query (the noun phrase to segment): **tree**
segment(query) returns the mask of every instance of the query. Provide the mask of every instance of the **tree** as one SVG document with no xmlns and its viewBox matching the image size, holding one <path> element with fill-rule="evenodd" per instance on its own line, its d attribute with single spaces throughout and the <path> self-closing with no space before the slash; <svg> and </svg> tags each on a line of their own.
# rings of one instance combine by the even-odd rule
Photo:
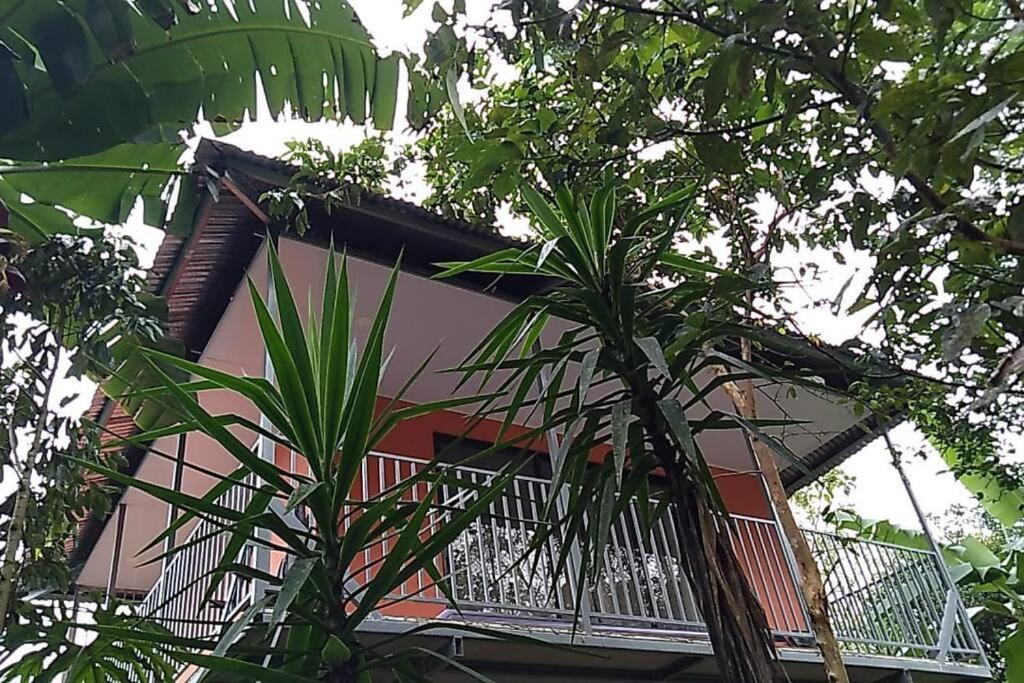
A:
<svg viewBox="0 0 1024 683">
<path fill-rule="evenodd" d="M 158 307 L 144 291 L 133 248 L 122 242 L 64 236 L 27 250 L 8 240 L 4 245 L 5 285 L 0 299 L 0 343 L 3 347 L 3 391 L 0 397 L 0 444 L 5 474 L 12 475 L 18 486 L 3 506 L 3 555 L 0 564 L 0 631 L 11 648 L 39 625 L 36 607 L 25 596 L 67 595 L 72 578 L 65 557 L 65 543 L 77 530 L 77 519 L 88 510 L 100 516 L 107 513 L 107 493 L 91 483 L 77 462 L 100 462 L 99 432 L 66 406 L 92 387 L 86 379 L 103 374 L 110 359 L 126 347 L 158 341 L 162 335 Z"/>
<path fill-rule="evenodd" d="M 555 209 L 532 188 L 523 185 L 523 198 L 533 211 L 538 240 L 527 250 L 510 249 L 469 263 L 450 264 L 443 277 L 466 271 L 550 277 L 558 283 L 548 293 L 532 296 L 509 313 L 467 359 L 463 368 L 466 378 L 504 372 L 511 401 L 494 409 L 505 411 L 507 421 L 526 410 L 543 412 L 546 422 L 566 435 L 555 458 L 552 492 L 565 486 L 570 502 L 562 525 L 566 537 L 580 539 L 592 576 L 601 571 L 611 521 L 636 495 L 648 526 L 671 506 L 671 521 L 681 541 L 685 575 L 694 588 L 722 676 L 729 681 L 766 681 L 774 679 L 774 651 L 765 615 L 744 576 L 728 539 L 729 518 L 694 436 L 715 426 L 739 428 L 790 459 L 794 456 L 760 428 L 773 422 L 711 409 L 706 398 L 720 386 L 755 376 L 776 381 L 807 382 L 805 378 L 726 353 L 739 340 L 779 345 L 783 340 L 746 321 L 747 292 L 758 288 L 757 282 L 671 250 L 672 242 L 684 233 L 696 187 L 679 191 L 642 209 L 622 213 L 613 184 L 608 184 L 587 201 L 561 188 Z M 552 317 L 570 323 L 556 345 L 533 353 L 531 349 Z M 656 503 L 647 481 L 657 468 L 668 480 L 669 493 Z M 594 446 L 611 441 L 612 447 L 600 465 L 591 467 Z M 686 411 L 700 406 L 711 412 L 703 419 L 688 419 Z M 565 376 L 571 365 L 578 370 L 579 381 L 565 389 Z M 710 381 L 705 373 L 722 366 L 728 368 Z M 539 378 L 544 389 L 532 390 Z"/>
<path fill-rule="evenodd" d="M 1004 434 L 1019 424 L 1022 392 L 1013 382 L 1022 369 L 1024 318 L 1020 302 L 1024 207 L 1020 200 L 1022 103 L 1016 92 L 1024 72 L 1024 54 L 1017 3 L 992 0 L 966 5 L 939 0 L 920 5 L 902 0 L 845 4 L 725 2 L 590 0 L 564 8 L 554 1 L 503 3 L 479 26 L 467 26 L 464 13 L 433 10 L 439 25 L 411 82 L 426 94 L 413 100 L 427 136 L 414 147 L 435 190 L 428 203 L 451 213 L 487 220 L 505 202 L 522 213 L 514 191 L 521 176 L 554 187 L 569 181 L 581 193 L 598 187 L 606 170 L 648 197 L 668 193 L 702 176 L 698 202 L 709 209 L 705 233 L 718 232 L 727 239 L 731 267 L 746 269 L 737 242 L 744 224 L 765 223 L 753 206 L 778 206 L 789 218 L 774 225 L 768 249 L 821 247 L 842 261 L 852 249 L 868 252 L 875 262 L 863 290 L 849 283 L 833 306 L 848 314 L 870 309 L 868 327 L 882 334 L 880 349 L 903 372 L 943 381 L 938 388 L 917 391 L 979 415 Z M 458 102 L 455 83 L 463 75 L 482 92 L 470 106 Z M 784 287 L 764 294 L 773 305 L 785 305 Z M 963 459 L 959 468 L 984 472 L 988 464 Z M 815 271 L 813 262 L 797 270 L 802 282 Z M 686 246 L 698 246 L 703 231 L 696 230 Z"/>
<path fill-rule="evenodd" d="M 232 128 L 257 109 L 257 93 L 263 91 L 272 116 L 295 115 L 311 120 L 344 118 L 390 128 L 395 113 L 399 57 L 381 58 L 344 0 L 300 6 L 291 0 L 275 3 L 190 2 L 107 0 L 5 0 L 0 5 L 0 188 L 3 245 L 1 288 L 42 318 L 19 332 L 15 345 L 29 355 L 16 366 L 4 366 L 6 383 L 4 449 L 21 481 L 6 529 L 6 552 L 0 576 L 0 631 L 13 600 L 32 580 L 50 589 L 66 585 L 68 576 L 59 547 L 85 504 L 102 509 L 107 496 L 83 484 L 82 463 L 95 461 L 97 433 L 47 405 L 58 364 L 73 358 L 72 375 L 80 375 L 86 366 L 116 394 L 128 382 L 139 383 L 150 368 L 134 365 L 139 338 L 129 328 L 149 320 L 141 309 L 106 310 L 118 288 L 116 277 L 103 281 L 88 278 L 105 272 L 87 258 L 79 240 L 72 247 L 54 235 L 84 235 L 96 240 L 91 256 L 109 255 L 108 270 L 124 266 L 123 253 L 108 252 L 100 224 L 122 223 L 141 201 L 146 222 L 186 235 L 195 214 L 193 183 L 178 162 L 184 148 L 180 134 L 195 123 L 200 113 L 220 131 Z M 57 637 L 53 613 L 30 625 L 19 638 L 38 638 L 65 649 L 58 661 L 76 672 L 85 651 Z M 141 302 L 151 303 L 137 290 L 138 273 L 119 283 Z M 26 676 L 36 665 L 56 672 L 57 665 L 37 658 L 24 661 Z M 65 300 L 41 297 L 45 285 Z M 29 267 L 28 288 L 34 299 L 20 295 Z M 49 482 L 45 497 L 32 489 Z M 139 650 L 121 654 L 130 664 Z M 82 270 L 67 272 L 62 266 L 76 265 Z M 13 248 L 28 256 L 12 257 Z"/>
<path fill-rule="evenodd" d="M 184 150 L 179 133 L 195 125 L 199 112 L 219 130 L 229 130 L 257 111 L 257 94 L 261 88 L 274 119 L 287 115 L 313 120 L 347 118 L 389 129 L 396 110 L 399 55 L 380 57 L 346 1 L 336 0 L 300 6 L 293 0 L 261 3 L 193 2 L 106 0 L 37 1 L 3 0 L 0 9 L 0 99 L 5 103 L 0 114 L 0 179 L 0 200 L 10 213 L 10 229 L 32 243 L 54 233 L 81 233 L 83 227 L 65 212 L 109 224 L 122 223 L 139 199 L 144 204 L 146 222 L 184 235 L 192 225 L 194 192 L 173 190 L 186 174 L 177 161 Z M 168 203 L 175 196 L 182 201 L 170 219 Z"/>
</svg>

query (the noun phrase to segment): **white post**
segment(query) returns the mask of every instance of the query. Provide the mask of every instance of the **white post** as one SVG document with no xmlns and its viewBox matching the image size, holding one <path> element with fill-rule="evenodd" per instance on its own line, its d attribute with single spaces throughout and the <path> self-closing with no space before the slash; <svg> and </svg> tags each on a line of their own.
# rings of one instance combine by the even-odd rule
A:
<svg viewBox="0 0 1024 683">
<path fill-rule="evenodd" d="M 119 503 L 117 510 L 117 520 L 113 551 L 112 554 L 105 599 L 105 604 L 109 605 L 112 596 L 116 590 L 118 573 L 122 547 L 126 506 L 126 503 Z"/>
<path fill-rule="evenodd" d="M 276 316 L 278 311 L 277 299 L 273 285 L 272 274 L 268 266 L 265 283 L 267 305 L 270 316 Z M 255 549 L 255 568 L 266 573 L 270 572 L 270 549 L 264 545 L 258 544 Z M 260 435 L 257 446 L 260 457 L 272 463 L 274 462 L 274 443 L 268 436 Z M 274 383 L 274 370 L 267 350 L 264 344 L 263 356 L 264 360 L 263 367 L 264 378 L 270 383 Z M 253 602 L 262 599 L 267 587 L 266 581 L 256 579 L 253 589 Z M 259 418 L 260 427 L 268 431 L 273 428 L 265 415 L 261 412 Z M 266 530 L 260 529 L 260 539 L 269 540 Z M 270 240 L 269 234 L 265 239 Z"/>
<path fill-rule="evenodd" d="M 580 596 L 579 615 L 582 629 L 585 634 L 592 634 L 590 587 L 586 578 L 582 571 L 582 555 L 578 540 L 574 538 L 571 544 L 568 559 L 569 570 L 576 583 L 574 587 Z M 566 454 L 562 449 L 562 444 L 559 440 L 556 430 L 552 428 L 545 431 L 545 435 L 552 463 L 553 471 L 560 471 Z M 563 487 L 557 494 L 555 507 L 560 519 L 567 511 L 569 493 Z M 538 382 L 538 388 L 542 393 L 552 380 L 550 369 L 544 366 L 539 373 Z M 533 348 L 535 352 L 541 349 L 536 343 Z"/>
<path fill-rule="evenodd" d="M 924 535 L 939 565 L 939 573 L 947 589 L 947 606 L 949 597 L 955 597 L 956 610 L 966 631 L 978 649 L 980 662 L 984 667 L 989 667 L 989 662 L 967 612 L 961 596 L 943 558 L 941 548 L 935 540 L 925 516 L 903 467 L 900 456 L 890 437 L 889 428 L 884 427 L 882 434 L 891 456 L 891 461 L 899 476 L 920 524 Z M 948 649 L 948 641 L 943 649 L 941 641 L 938 656 L 940 662 L 944 660 Z M 952 624 L 947 630 L 945 622 L 942 629 L 942 637 L 947 639 L 952 637 Z M 950 614 L 947 608 L 946 615 Z"/>
</svg>

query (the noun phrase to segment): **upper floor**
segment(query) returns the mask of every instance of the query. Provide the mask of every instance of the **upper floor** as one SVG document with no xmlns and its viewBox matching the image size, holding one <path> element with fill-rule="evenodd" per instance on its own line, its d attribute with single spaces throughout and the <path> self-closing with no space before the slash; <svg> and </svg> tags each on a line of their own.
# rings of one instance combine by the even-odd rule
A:
<svg viewBox="0 0 1024 683">
<path fill-rule="evenodd" d="M 448 577 L 453 594 L 446 597 L 424 571 L 378 605 L 363 637 L 383 641 L 428 619 L 452 622 L 452 631 L 418 635 L 426 648 L 445 648 L 494 679 L 513 680 L 540 675 L 612 680 L 713 676 L 714 664 L 696 603 L 682 571 L 687 561 L 668 516 L 646 529 L 634 505 L 614 522 L 600 575 L 584 576 L 554 539 L 527 563 L 517 563 L 552 496 L 547 443 L 542 438 L 531 444 L 532 462 L 438 560 L 436 575 Z M 405 397 L 421 403 L 470 391 L 444 370 L 458 364 L 517 300 L 545 284 L 511 278 L 496 283 L 468 275 L 446 283 L 430 279 L 432 263 L 470 258 L 509 244 L 505 239 L 431 217 L 408 205 L 376 199 L 331 216 L 315 216 L 310 234 L 280 237 L 281 260 L 298 301 L 308 298 L 316 308 L 330 240 L 349 251 L 349 275 L 355 294 L 356 337 L 364 336 L 397 253 L 405 249 L 386 346 L 394 349 L 382 381 L 382 401 L 395 394 L 430 352 L 437 350 L 426 370 Z M 832 618 L 856 680 L 875 681 L 908 669 L 918 681 L 987 676 L 976 636 L 939 560 L 931 553 L 809 532 L 832 602 Z M 201 202 L 193 235 L 187 240 L 167 239 L 150 276 L 169 301 L 172 334 L 202 363 L 236 374 L 266 376 L 267 366 L 245 280 L 267 292 L 263 213 L 253 200 L 282 169 L 223 148 L 215 159 L 235 172 L 219 173 L 220 195 Z M 166 527 L 172 510 L 137 489 L 120 493 L 116 515 L 110 520 L 86 520 L 78 542 L 79 584 L 145 594 L 143 606 L 183 635 L 202 635 L 208 624 L 252 604 L 265 587 L 237 576 L 223 584 L 214 600 L 202 605 L 203 576 L 220 558 L 225 541 L 207 521 L 183 529 L 177 541 L 200 538 L 204 541 L 168 562 L 151 561 L 161 550 L 139 551 Z M 735 430 L 715 430 L 699 436 L 726 506 L 734 519 L 729 533 L 739 562 L 766 613 L 788 673 L 793 680 L 814 680 L 821 675 L 788 546 L 781 535 L 744 435 Z M 821 374 L 822 390 L 762 383 L 763 417 L 796 418 L 774 433 L 803 463 L 779 462 L 791 488 L 834 465 L 870 437 L 877 426 L 870 417 L 859 416 L 828 391 L 852 379 L 826 355 L 812 351 L 800 360 Z M 462 450 L 496 442 L 500 425 L 492 420 L 469 423 L 466 412 L 440 411 L 402 423 L 364 463 L 351 498 L 356 504 L 411 476 L 460 436 Z M 183 445 L 171 436 L 126 454 L 135 476 L 200 495 L 217 480 L 207 472 L 226 474 L 236 467 L 231 457 L 202 435 L 190 435 Z M 457 467 L 458 480 L 445 488 L 431 523 L 442 526 L 447 509 L 468 504 L 501 462 L 483 461 Z M 456 627 L 461 623 L 494 625 L 581 647 L 585 652 L 553 652 L 522 642 L 512 646 Z M 302 458 L 240 428 L 237 434 L 284 469 L 303 473 Z M 202 395 L 202 405 L 213 413 L 233 412 L 259 422 L 254 406 L 215 392 Z M 243 549 L 238 560 L 277 573 L 285 557 L 254 545 Z M 388 551 L 386 542 L 366 550 L 352 573 L 355 581 L 368 579 Z M 112 407 L 105 418 L 114 430 L 132 430 L 129 418 Z M 246 494 L 233 491 L 225 505 L 244 508 Z M 536 416 L 522 415 L 514 430 L 536 427 Z M 715 395 L 704 410 L 728 406 L 728 397 Z M 556 324 L 541 341 L 551 344 L 560 332 Z M 214 164 L 214 151 L 207 146 L 201 155 Z M 196 467 L 181 467 L 169 453 Z"/>
</svg>

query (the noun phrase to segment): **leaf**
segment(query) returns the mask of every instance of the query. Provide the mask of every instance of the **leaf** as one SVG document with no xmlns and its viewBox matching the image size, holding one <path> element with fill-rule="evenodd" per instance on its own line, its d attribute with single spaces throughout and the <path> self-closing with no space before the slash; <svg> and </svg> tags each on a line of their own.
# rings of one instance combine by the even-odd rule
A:
<svg viewBox="0 0 1024 683">
<path fill-rule="evenodd" d="M 740 143 L 736 141 L 728 141 L 718 135 L 701 135 L 693 138 L 692 142 L 697 155 L 709 170 L 732 174 L 744 172 L 745 164 Z"/>
<path fill-rule="evenodd" d="M 586 397 L 589 390 L 600 354 L 601 348 L 596 348 L 588 351 L 584 356 L 581 362 L 578 384 L 578 388 L 581 406 L 585 403 Z"/>
<path fill-rule="evenodd" d="M 423 0 L 403 0 L 403 18 L 409 16 L 417 10 L 422 4 Z"/>
<path fill-rule="evenodd" d="M 524 183 L 521 188 L 521 194 L 533 213 L 540 221 L 543 227 L 554 237 L 560 237 L 568 235 L 562 221 L 543 197 L 528 184 Z"/>
<path fill-rule="evenodd" d="M 307 481 L 299 484 L 288 498 L 284 510 L 285 514 L 291 513 L 296 508 L 300 505 L 312 494 L 320 489 L 324 486 L 324 482 L 320 481 Z"/>
<path fill-rule="evenodd" d="M 666 360 L 658 340 L 652 337 L 635 338 L 635 343 L 641 350 L 657 371 L 667 379 L 671 380 L 672 376 Z"/>
<path fill-rule="evenodd" d="M 955 135 L 949 141 L 953 142 L 964 136 L 969 134 L 995 120 L 1009 104 L 1017 98 L 1018 94 L 1014 93 L 990 109 L 974 119 L 965 126 Z"/>
<path fill-rule="evenodd" d="M 621 487 L 626 453 L 626 445 L 628 433 L 628 426 L 632 403 L 629 399 L 615 403 L 612 407 L 611 425 L 612 430 L 613 453 L 615 468 L 615 481 L 617 486 Z"/>
<path fill-rule="evenodd" d="M 1024 625 L 1018 623 L 1017 627 L 999 644 L 999 651 L 1006 663 L 1005 680 L 1010 681 L 1024 680 Z"/>
<path fill-rule="evenodd" d="M 962 313 L 947 327 L 942 336 L 942 359 L 949 362 L 956 360 L 964 350 L 968 348 L 991 316 L 991 307 L 986 303 L 980 303 L 972 306 Z"/>
<path fill-rule="evenodd" d="M 604 553 L 611 531 L 611 526 L 614 509 L 616 485 L 615 480 L 609 476 L 605 481 L 598 504 L 598 522 L 594 544 L 595 570 L 600 572 L 604 566 Z"/>
<path fill-rule="evenodd" d="M 680 254 L 674 251 L 667 251 L 661 257 L 659 261 L 662 265 L 685 271 L 700 273 L 704 273 L 722 275 L 728 275 L 729 272 L 712 264 Z"/>
<path fill-rule="evenodd" d="M 775 453 L 779 455 L 791 465 L 795 467 L 805 474 L 810 475 L 811 473 L 804 462 L 790 449 L 781 441 L 766 433 L 762 430 L 752 421 L 738 414 L 730 414 L 727 416 L 740 425 L 753 437 L 769 446 Z"/>
<path fill-rule="evenodd" d="M 445 80 L 446 92 L 453 111 L 470 141 L 474 140 L 473 136 L 467 124 L 464 111 L 459 96 L 457 84 L 457 76 L 453 67 L 446 72 Z"/>
<path fill-rule="evenodd" d="M 274 595 L 265 595 L 264 597 L 250 605 L 245 611 L 224 630 L 216 646 L 210 654 L 214 657 L 219 657 L 226 653 L 253 620 L 257 614 L 262 614 L 272 599 Z"/>
<path fill-rule="evenodd" d="M 724 103 L 728 92 L 730 76 L 736 55 L 735 50 L 725 49 L 720 53 L 711 66 L 705 78 L 703 86 L 704 104 L 704 113 L 705 119 L 710 119 L 715 117 Z"/>
<path fill-rule="evenodd" d="M 235 126 L 255 110 L 258 87 L 265 91 L 272 118 L 279 118 L 289 103 L 294 113 L 308 120 L 351 118 L 360 124 L 366 117 L 368 104 L 383 109 L 374 121 L 382 126 L 392 115 L 397 84 L 397 59 L 381 60 L 349 5 L 342 0 L 327 0 L 309 5 L 307 12 L 298 12 L 292 2 L 231 3 L 231 10 L 220 0 L 196 13 L 174 12 L 165 1 L 147 0 L 142 6 L 167 29 L 162 31 L 149 17 L 134 10 L 123 14 L 115 37 L 109 32 L 96 33 L 98 25 L 85 28 L 60 2 L 33 2 L 32 11 L 16 12 L 5 20 L 4 28 L 22 39 L 15 46 L 26 59 L 11 61 L 0 72 L 0 101 L 17 103 L 19 90 L 30 105 L 30 115 L 17 125 L 0 128 L 0 158 L 55 160 L 95 153 L 148 134 L 160 139 L 195 121 L 200 108 L 206 120 Z M 133 40 L 135 48 L 111 64 L 109 48 Z M 47 70 L 38 69 L 30 56 L 38 52 Z"/>
<path fill-rule="evenodd" d="M 335 635 L 331 634 L 322 650 L 321 655 L 324 662 L 330 665 L 338 665 L 346 663 L 351 659 L 352 655 L 351 649 Z"/>
<path fill-rule="evenodd" d="M 273 607 L 273 611 L 269 622 L 272 627 L 282 622 L 289 608 L 304 586 L 309 578 L 310 574 L 320 559 L 316 557 L 296 559 L 287 570 Z"/>
<path fill-rule="evenodd" d="M 316 683 L 319 679 L 285 672 L 244 661 L 236 658 L 202 654 L 185 651 L 175 655 L 178 659 L 213 671 L 227 673 L 243 679 L 268 683 Z"/>
<path fill-rule="evenodd" d="M 166 143 L 129 143 L 113 147 L 100 153 L 47 164 L 23 162 L 0 166 L 0 176 L 14 189 L 29 196 L 41 207 L 63 207 L 77 214 L 108 224 L 124 223 L 139 197 L 144 197 L 158 209 L 148 223 L 159 227 L 164 219 L 167 201 L 163 197 L 175 179 L 186 174 L 177 161 L 184 149 L 183 145 Z"/>
</svg>

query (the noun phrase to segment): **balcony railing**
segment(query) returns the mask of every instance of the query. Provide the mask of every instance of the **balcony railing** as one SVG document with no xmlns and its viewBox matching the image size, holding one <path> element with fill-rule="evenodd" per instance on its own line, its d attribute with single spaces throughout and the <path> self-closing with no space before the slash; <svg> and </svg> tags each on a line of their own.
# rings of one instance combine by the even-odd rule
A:
<svg viewBox="0 0 1024 683">
<path fill-rule="evenodd" d="M 629 506 L 613 525 L 605 551 L 605 567 L 594 585 L 579 586 L 578 556 L 572 548 L 560 572 L 557 563 L 562 551 L 557 538 L 550 538 L 537 557 L 518 563 L 543 520 L 543 508 L 551 493 L 548 480 L 518 475 L 480 517 L 437 560 L 436 571 L 447 578 L 460 613 L 447 611 L 445 595 L 424 570 L 400 587 L 378 611 L 380 617 L 461 618 L 519 625 L 569 629 L 574 624 L 584 632 L 647 634 L 653 637 L 701 636 L 706 630 L 684 571 L 686 559 L 668 514 L 653 523 L 649 534 L 643 533 L 638 506 Z M 938 660 L 943 663 L 983 664 L 979 641 L 955 592 L 948 590 L 939 558 L 931 552 L 815 532 L 805 532 L 823 573 L 834 628 L 844 650 L 852 654 Z M 178 636 L 208 637 L 259 596 L 260 586 L 230 574 L 208 602 L 200 602 L 210 583 L 208 575 L 222 558 L 226 539 L 215 524 L 201 520 L 189 535 L 196 543 L 173 557 L 141 607 L 142 614 L 152 614 Z M 740 564 L 763 607 L 780 647 L 814 647 L 805 610 L 795 580 L 788 547 L 773 520 L 736 516 L 729 533 Z M 362 477 L 351 508 L 420 471 L 424 461 L 393 455 L 373 454 L 363 462 Z M 439 526 L 452 511 L 469 506 L 495 473 L 458 465 L 456 482 L 445 485 L 429 523 Z M 366 550 L 353 575 L 356 581 L 367 581 L 389 548 L 387 541 Z M 241 487 L 223 497 L 220 504 L 242 510 L 250 495 Z M 237 561 L 251 563 L 263 552 L 261 569 L 268 570 L 265 552 L 248 546 Z M 407 490 L 407 500 L 416 501 L 429 494 L 426 483 Z"/>
<path fill-rule="evenodd" d="M 225 623 L 255 600 L 257 587 L 251 579 L 235 573 L 227 573 L 208 599 L 204 599 L 213 579 L 211 573 L 222 560 L 227 549 L 228 534 L 210 519 L 201 519 L 196 523 L 184 541 L 178 544 L 180 550 L 169 558 L 157 581 L 139 606 L 140 614 L 154 618 L 164 625 L 176 636 L 193 639 L 203 639 L 215 636 Z M 250 503 L 252 489 L 242 486 L 233 488 L 217 499 L 217 505 L 234 510 L 243 510 Z M 250 544 L 243 548 L 236 559 L 241 564 L 255 566 L 257 548 Z M 246 483 L 250 485 L 255 481 L 250 478 Z"/>
</svg>

